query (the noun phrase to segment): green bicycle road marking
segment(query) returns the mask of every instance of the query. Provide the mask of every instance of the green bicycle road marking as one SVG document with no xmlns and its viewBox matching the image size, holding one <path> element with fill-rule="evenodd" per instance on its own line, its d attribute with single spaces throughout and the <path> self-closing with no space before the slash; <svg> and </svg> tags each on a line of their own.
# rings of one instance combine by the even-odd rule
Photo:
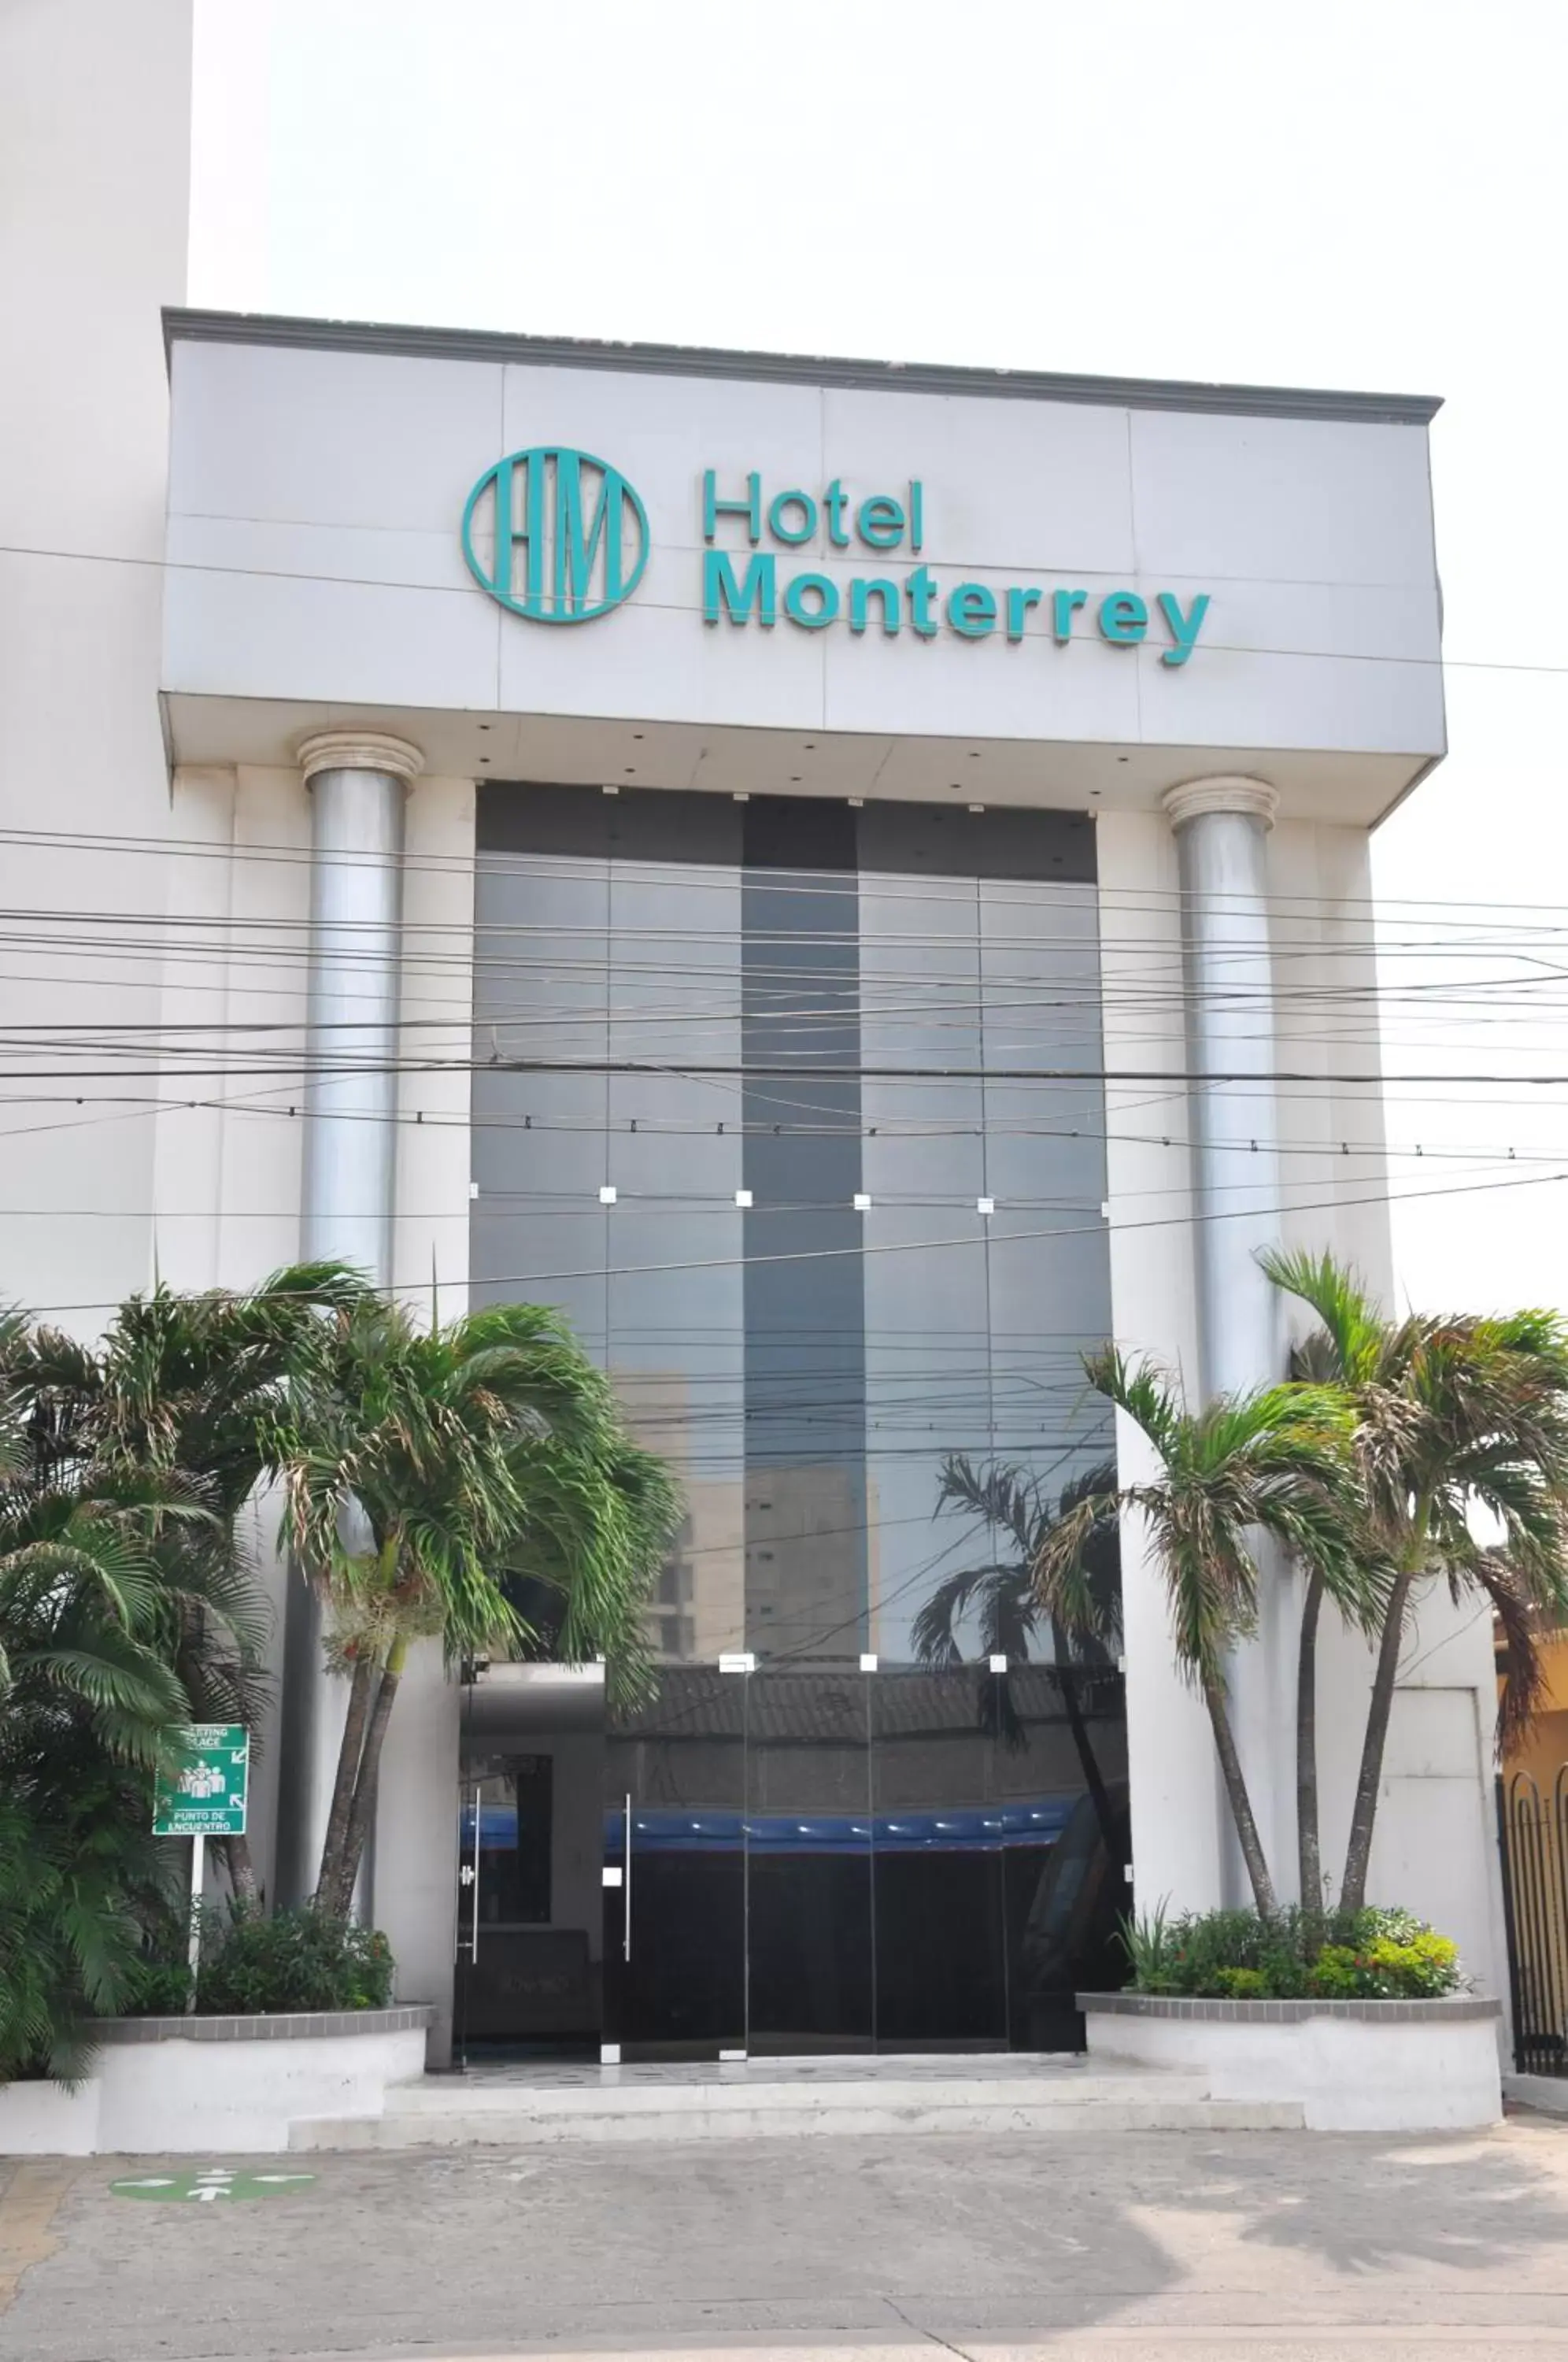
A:
<svg viewBox="0 0 1568 2362">
<path fill-rule="evenodd" d="M 315 2173 L 292 2171 L 255 2172 L 211 2168 L 181 2173 L 128 2177 L 113 2180 L 108 2187 L 113 2194 L 137 2200 L 212 2203 L 267 2198 L 297 2193 L 316 2181 Z"/>
</svg>

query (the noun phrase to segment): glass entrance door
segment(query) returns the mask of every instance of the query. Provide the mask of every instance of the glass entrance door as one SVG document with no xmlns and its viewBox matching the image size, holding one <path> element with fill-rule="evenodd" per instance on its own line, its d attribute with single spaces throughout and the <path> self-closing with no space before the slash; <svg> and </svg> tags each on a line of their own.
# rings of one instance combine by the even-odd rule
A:
<svg viewBox="0 0 1568 2362">
<path fill-rule="evenodd" d="M 661 1667 L 657 1694 L 644 1707 L 608 1718 L 603 1827 L 604 2043 L 607 2054 L 624 2058 L 710 2058 L 745 2054 L 746 2036 L 746 1952 L 745 1749 L 747 1676 L 710 1666 Z"/>
<path fill-rule="evenodd" d="M 628 2059 L 881 2051 L 1072 2048 L 1082 2039 L 1073 1997 L 1085 1982 L 1116 1977 L 1115 1920 L 1128 1905 L 1124 1726 L 1120 1677 L 1111 1668 L 1078 1675 L 1071 1696 L 1051 1665 L 927 1667 L 738 1659 L 723 1665 L 663 1665 L 648 1703 L 609 1719 L 602 1823 L 604 2038 L 608 2055 Z"/>
<path fill-rule="evenodd" d="M 874 1960 L 870 1742 L 871 1675 L 853 1665 L 760 1666 L 746 1682 L 748 2048 L 755 2055 L 870 2050 L 874 2036 Z"/>
<path fill-rule="evenodd" d="M 603 1747 L 602 1683 L 573 1668 L 509 1665 L 465 1691 L 458 1800 L 458 1882 L 454 2018 L 455 2046 L 460 2064 L 541 2057 L 597 2057 L 601 2039 L 602 1997 L 601 1831 Z"/>
</svg>

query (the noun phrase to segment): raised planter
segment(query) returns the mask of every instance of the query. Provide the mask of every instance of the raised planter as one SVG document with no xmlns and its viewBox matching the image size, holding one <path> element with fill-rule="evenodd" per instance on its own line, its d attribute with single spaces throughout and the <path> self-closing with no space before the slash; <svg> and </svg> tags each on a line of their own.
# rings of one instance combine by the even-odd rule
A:
<svg viewBox="0 0 1568 2362">
<path fill-rule="evenodd" d="M 1079 1995 L 1091 2057 L 1205 2074 L 1212 2098 L 1298 2103 L 1309 2129 L 1397 2132 L 1469 2128 L 1495 2124 L 1501 2116 L 1497 2000 L 1467 1995 L 1416 2001 L 1185 1999 L 1125 1992 Z"/>
<path fill-rule="evenodd" d="M 274 2153 L 287 2148 L 291 2121 L 304 2117 L 380 2114 L 389 2085 L 418 2079 L 425 2069 L 425 2032 L 435 2012 L 425 2003 L 355 2012 L 226 2017 L 185 2016 L 99 2021 L 90 2031 L 98 2050 L 90 2074 L 75 2090 L 44 2081 L 0 2086 L 0 2155 L 183 2153 Z"/>
</svg>

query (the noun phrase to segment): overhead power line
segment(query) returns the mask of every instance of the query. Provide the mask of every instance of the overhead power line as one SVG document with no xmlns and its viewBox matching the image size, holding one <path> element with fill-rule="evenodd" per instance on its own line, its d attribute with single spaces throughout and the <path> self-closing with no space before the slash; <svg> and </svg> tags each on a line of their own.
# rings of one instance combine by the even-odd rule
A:
<svg viewBox="0 0 1568 2362">
<path fill-rule="evenodd" d="M 980 1247 L 993 1253 L 1037 1241 L 1065 1242 L 1076 1237 L 1097 1236 L 1114 1242 L 1120 1235 L 1171 1228 L 1191 1230 L 1205 1222 L 1234 1220 L 1242 1213 L 1278 1216 L 1450 1198 L 1494 1191 L 1556 1185 L 1568 1179 L 1568 1167 L 1543 1174 L 1520 1173 L 1489 1180 L 1446 1184 L 1421 1190 L 1355 1192 L 1350 1189 L 1327 1198 L 1268 1201 L 1229 1211 L 1165 1215 L 1011 1231 L 989 1239 L 974 1235 L 911 1241 L 875 1241 L 843 1246 L 730 1256 L 689 1258 L 627 1266 L 599 1263 L 580 1267 L 501 1274 L 480 1272 L 449 1283 L 475 1289 L 544 1287 L 575 1280 L 603 1281 L 774 1264 L 812 1264 Z M 84 1312 L 112 1308 L 117 1298 L 35 1304 L 34 1311 Z M 379 1291 L 392 1297 L 422 1294 L 432 1283 L 422 1275 Z"/>
</svg>

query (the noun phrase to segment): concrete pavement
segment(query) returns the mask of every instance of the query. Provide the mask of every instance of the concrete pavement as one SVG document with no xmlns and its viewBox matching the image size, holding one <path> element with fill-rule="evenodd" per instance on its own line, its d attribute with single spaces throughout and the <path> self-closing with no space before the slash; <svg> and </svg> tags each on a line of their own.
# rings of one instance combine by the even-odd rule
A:
<svg viewBox="0 0 1568 2362">
<path fill-rule="evenodd" d="M 173 2178 L 203 2161 L 109 2160 L 13 2166 L 0 2199 L 0 2362 L 402 2362 L 402 2357 L 698 2354 L 748 2362 L 928 2361 L 944 2350 L 981 2362 L 1196 2362 L 1201 2355 L 1278 2362 L 1481 2362 L 1516 2353 L 1568 2361 L 1568 2126 L 1523 2117 L 1489 2135 L 1443 2137 L 1175 2134 L 722 2143 L 657 2151 L 643 2146 L 289 2157 L 318 2178 L 255 2202 L 140 2202 L 111 2193 L 115 2177 Z"/>
</svg>

